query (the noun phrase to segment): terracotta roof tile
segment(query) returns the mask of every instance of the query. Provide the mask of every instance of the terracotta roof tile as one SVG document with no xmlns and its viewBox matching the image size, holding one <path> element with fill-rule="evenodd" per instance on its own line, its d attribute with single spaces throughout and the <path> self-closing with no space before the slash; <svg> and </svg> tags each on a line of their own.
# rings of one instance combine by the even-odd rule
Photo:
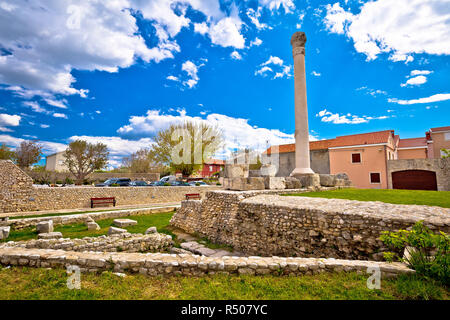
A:
<svg viewBox="0 0 450 320">
<path fill-rule="evenodd" d="M 209 160 L 204 163 L 204 164 L 208 165 L 209 164 L 221 165 L 225 165 L 225 160 L 215 159 L 209 159 Z"/>
<path fill-rule="evenodd" d="M 445 126 L 447 127 L 443 127 L 431 128 L 432 133 L 433 132 L 440 131 L 445 131 L 450 130 L 450 126 Z"/>
<path fill-rule="evenodd" d="M 400 141 L 398 147 L 400 148 L 419 147 L 426 147 L 427 145 L 427 141 L 425 137 L 421 138 L 416 138 L 404 139 L 400 139 Z"/>
</svg>

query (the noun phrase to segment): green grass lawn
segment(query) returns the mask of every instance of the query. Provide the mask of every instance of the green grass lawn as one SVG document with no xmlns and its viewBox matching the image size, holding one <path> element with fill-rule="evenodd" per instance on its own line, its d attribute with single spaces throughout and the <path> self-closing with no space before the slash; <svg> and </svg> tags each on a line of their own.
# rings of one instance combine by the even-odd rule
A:
<svg viewBox="0 0 450 320">
<path fill-rule="evenodd" d="M 200 278 L 179 276 L 165 277 L 148 277 L 140 275 L 129 275 L 123 279 L 108 272 L 100 275 L 94 274 L 81 274 L 81 290 L 70 290 L 66 288 L 67 275 L 65 270 L 59 269 L 52 270 L 16 267 L 5 269 L 0 267 L 0 299 L 105 299 L 125 300 L 130 299 L 198 299 L 202 300 L 213 299 L 281 299 L 285 300 L 296 299 L 369 299 L 373 300 L 386 299 L 449 299 L 449 290 L 435 281 L 425 280 L 416 276 L 404 276 L 391 280 L 382 280 L 380 290 L 370 290 L 366 287 L 367 275 L 358 275 L 354 273 L 326 273 L 315 275 L 298 277 L 286 276 L 233 276 L 217 275 Z"/>
<path fill-rule="evenodd" d="M 144 233 L 148 228 L 153 226 L 157 227 L 158 232 L 168 234 L 174 236 L 174 235 L 171 231 L 169 223 L 172 217 L 174 212 L 169 212 L 167 213 L 159 213 L 126 217 L 138 221 L 137 225 L 125 228 L 131 233 Z M 110 226 L 113 226 L 113 219 L 96 220 L 101 229 L 97 231 L 88 231 L 85 223 L 78 224 L 55 226 L 54 231 L 61 232 L 65 238 L 71 238 L 94 237 L 104 235 L 106 235 Z M 12 230 L 7 240 L 2 240 L 3 242 L 10 241 L 17 241 L 33 239 L 37 238 L 37 234 L 34 227 L 21 230 Z"/>
<path fill-rule="evenodd" d="M 434 206 L 438 206 L 448 208 L 450 208 L 450 191 L 429 191 L 407 190 L 377 189 L 340 189 L 336 190 L 315 192 L 311 192 L 295 194 L 288 194 L 284 196 L 318 197 L 323 198 L 346 199 L 364 201 L 378 201 L 396 204 L 410 204 Z"/>
</svg>

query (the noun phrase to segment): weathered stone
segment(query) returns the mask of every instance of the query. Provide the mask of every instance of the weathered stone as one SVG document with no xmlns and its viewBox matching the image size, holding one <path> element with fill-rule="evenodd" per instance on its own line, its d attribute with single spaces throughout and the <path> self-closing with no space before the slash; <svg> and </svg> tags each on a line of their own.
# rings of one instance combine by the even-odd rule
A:
<svg viewBox="0 0 450 320">
<path fill-rule="evenodd" d="M 334 187 L 336 184 L 336 178 L 334 175 L 326 174 L 320 174 L 320 184 L 321 186 L 330 187 Z"/>
<path fill-rule="evenodd" d="M 275 190 L 286 189 L 286 183 L 285 178 L 281 177 L 275 177 L 269 176 L 271 177 L 265 177 L 264 179 L 264 183 L 265 189 Z"/>
<path fill-rule="evenodd" d="M 231 179 L 231 185 L 230 189 L 232 190 L 243 191 L 248 190 L 247 182 L 247 178 L 240 177 L 236 177 Z"/>
<path fill-rule="evenodd" d="M 118 227 L 122 228 L 130 226 L 137 225 L 137 221 L 129 219 L 115 219 L 112 223 Z"/>
<path fill-rule="evenodd" d="M 286 188 L 289 189 L 298 189 L 302 188 L 302 186 L 301 181 L 294 177 L 286 177 L 285 180 Z"/>
<path fill-rule="evenodd" d="M 275 177 L 278 171 L 277 167 L 275 165 L 269 164 L 265 164 L 261 166 L 260 170 L 261 176 L 266 177 Z"/>
<path fill-rule="evenodd" d="M 145 232 L 145 234 L 152 234 L 157 233 L 157 228 L 155 227 L 152 227 L 148 228 Z"/>
<path fill-rule="evenodd" d="M 248 165 L 240 164 L 226 164 L 224 170 L 224 174 L 225 178 L 245 178 L 249 177 L 249 167 Z"/>
<path fill-rule="evenodd" d="M 108 235 L 118 234 L 127 233 L 127 230 L 125 229 L 118 228 L 114 227 L 110 227 L 108 231 Z"/>
<path fill-rule="evenodd" d="M 36 225 L 36 229 L 38 234 L 41 233 L 49 233 L 53 232 L 54 228 L 53 225 L 53 221 L 51 220 L 47 220 L 49 221 L 44 221 L 39 223 Z"/>
<path fill-rule="evenodd" d="M 89 222 L 88 221 L 87 226 L 88 231 L 97 231 L 101 229 L 99 225 L 95 222 Z"/>
<path fill-rule="evenodd" d="M 51 232 L 47 233 L 42 233 L 38 234 L 38 239 L 47 239 L 45 240 L 54 239 L 61 239 L 63 236 L 61 232 Z"/>
<path fill-rule="evenodd" d="M 247 186 L 246 190 L 263 190 L 265 189 L 264 178 L 260 177 L 251 177 L 247 179 Z"/>
<path fill-rule="evenodd" d="M 10 227 L 8 226 L 6 227 L 0 227 L 0 240 L 7 239 L 9 237 L 10 231 Z"/>
<path fill-rule="evenodd" d="M 303 187 L 320 187 L 320 178 L 319 174 L 303 174 L 301 175 L 297 175 L 295 176 L 301 183 Z"/>
</svg>

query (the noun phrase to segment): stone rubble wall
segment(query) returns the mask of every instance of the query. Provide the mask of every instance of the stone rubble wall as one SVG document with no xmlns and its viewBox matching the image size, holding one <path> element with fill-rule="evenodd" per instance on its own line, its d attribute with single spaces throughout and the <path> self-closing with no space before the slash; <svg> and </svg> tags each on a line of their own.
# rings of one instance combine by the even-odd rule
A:
<svg viewBox="0 0 450 320">
<path fill-rule="evenodd" d="M 118 252 L 143 252 L 150 251 L 154 252 L 159 251 L 167 251 L 171 249 L 173 245 L 171 236 L 157 233 L 148 235 L 124 233 L 110 236 L 90 237 L 85 237 L 81 239 L 65 239 L 37 240 L 21 241 L 15 242 L 11 241 L 0 245 L 0 249 L 15 248 L 38 249 L 48 249 L 83 252 L 88 251 Z"/>
<path fill-rule="evenodd" d="M 144 215 L 168 212 L 177 209 L 179 206 L 164 206 L 166 207 L 154 208 L 132 209 L 98 212 L 94 212 L 82 214 L 64 215 L 60 216 L 40 217 L 17 219 L 9 219 L 8 222 L 1 224 L 9 225 L 15 230 L 19 230 L 36 226 L 38 223 L 46 221 L 53 220 L 53 226 L 83 223 L 85 223 L 87 218 L 90 217 L 95 220 L 100 220 Z"/>
<path fill-rule="evenodd" d="M 202 197 L 208 191 L 222 189 L 222 187 L 216 186 L 182 187 L 67 187 L 59 187 L 51 188 L 33 187 L 32 180 L 25 172 L 21 170 L 9 160 L 0 160 L 0 212 L 16 212 L 50 210 L 72 209 L 81 208 L 90 208 L 90 198 L 116 197 L 116 205 L 131 205 L 152 204 L 172 202 L 178 202 L 184 200 L 187 193 L 199 193 Z"/>
<path fill-rule="evenodd" d="M 66 268 L 70 266 L 78 266 L 82 272 L 98 272 L 109 271 L 127 273 L 138 273 L 151 276 L 168 275 L 200 276 L 218 274 L 283 275 L 310 275 L 325 272 L 357 272 L 365 275 L 368 267 L 376 267 L 380 268 L 382 278 L 391 278 L 401 274 L 415 273 L 403 264 L 366 261 L 356 261 L 331 259 L 264 257 L 228 257 L 216 258 L 186 254 L 147 253 L 148 254 L 130 253 L 79 252 L 59 250 L 14 248 L 0 248 L 0 264 L 5 265 L 47 268 Z"/>
<path fill-rule="evenodd" d="M 232 246 L 235 250 L 251 255 L 273 256 L 326 257 L 348 259 L 379 260 L 383 258 L 382 252 L 388 250 L 379 239 L 381 232 L 386 230 L 393 231 L 409 228 L 418 221 L 423 220 L 425 225 L 434 231 L 450 232 L 450 209 L 446 208 L 411 205 L 399 205 L 376 202 L 364 202 L 348 200 L 301 197 L 289 197 L 251 192 L 214 191 L 207 193 L 204 201 L 184 201 L 171 220 L 171 224 L 190 233 L 197 233 L 207 237 L 210 241 Z"/>
</svg>

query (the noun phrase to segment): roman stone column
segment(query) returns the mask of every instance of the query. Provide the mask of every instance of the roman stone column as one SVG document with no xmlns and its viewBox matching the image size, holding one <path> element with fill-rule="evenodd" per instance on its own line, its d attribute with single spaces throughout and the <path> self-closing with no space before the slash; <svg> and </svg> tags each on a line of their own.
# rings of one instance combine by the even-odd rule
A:
<svg viewBox="0 0 450 320">
<path fill-rule="evenodd" d="M 309 138 L 308 119 L 306 85 L 305 66 L 305 50 L 306 36 L 304 32 L 295 32 L 291 39 L 291 44 L 293 49 L 295 84 L 295 163 L 296 167 L 290 175 L 294 177 L 301 177 L 305 175 L 315 174 L 314 173 L 310 166 Z"/>
</svg>

